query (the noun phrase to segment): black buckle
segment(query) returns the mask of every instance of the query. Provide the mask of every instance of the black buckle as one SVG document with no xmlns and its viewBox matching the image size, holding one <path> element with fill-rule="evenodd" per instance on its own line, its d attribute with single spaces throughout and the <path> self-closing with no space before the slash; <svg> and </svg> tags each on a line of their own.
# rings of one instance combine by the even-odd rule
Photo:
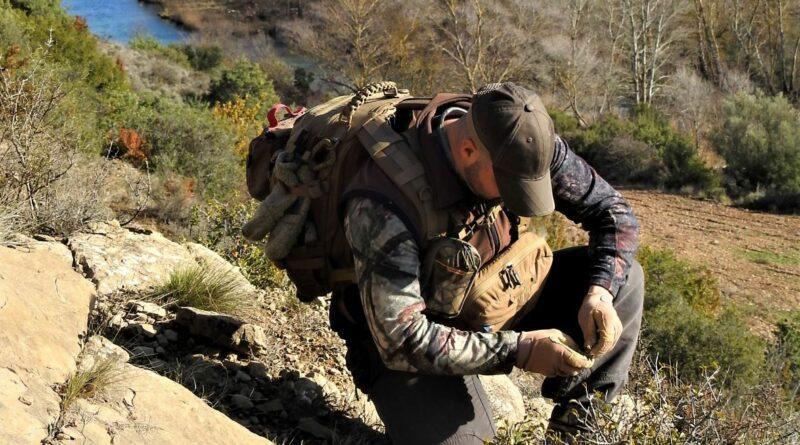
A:
<svg viewBox="0 0 800 445">
<path fill-rule="evenodd" d="M 513 289 L 521 285 L 521 281 L 512 264 L 507 264 L 499 273 L 501 281 L 505 289 Z"/>
</svg>

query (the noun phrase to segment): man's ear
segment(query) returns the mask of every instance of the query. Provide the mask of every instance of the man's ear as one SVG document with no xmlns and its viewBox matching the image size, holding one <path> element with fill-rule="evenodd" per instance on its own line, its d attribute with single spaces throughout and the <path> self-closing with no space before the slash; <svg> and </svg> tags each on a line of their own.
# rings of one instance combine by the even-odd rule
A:
<svg viewBox="0 0 800 445">
<path fill-rule="evenodd" d="M 463 158 L 467 163 L 471 163 L 476 161 L 479 155 L 479 150 L 475 143 L 468 137 L 463 138 L 459 147 L 459 151 Z"/>
</svg>

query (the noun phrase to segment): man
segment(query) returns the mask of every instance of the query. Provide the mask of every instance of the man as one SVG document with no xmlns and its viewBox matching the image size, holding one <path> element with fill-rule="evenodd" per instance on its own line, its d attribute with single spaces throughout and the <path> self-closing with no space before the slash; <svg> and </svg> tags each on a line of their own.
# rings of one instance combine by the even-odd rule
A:
<svg viewBox="0 0 800 445">
<path fill-rule="evenodd" d="M 348 349 L 347 360 L 357 385 L 372 398 L 391 438 L 397 444 L 447 443 L 451 444 L 482 443 L 496 435 L 492 414 L 477 374 L 509 373 L 513 366 L 547 376 L 541 392 L 557 404 L 550 421 L 550 429 L 573 434 L 580 426 L 572 404 L 587 402 L 587 394 L 598 391 L 613 399 L 625 382 L 640 328 L 643 294 L 643 273 L 633 258 L 637 247 L 637 223 L 627 202 L 553 132 L 553 124 L 538 96 L 524 88 L 510 83 L 492 85 L 473 96 L 437 96 L 417 117 L 407 138 L 419 147 L 437 209 L 471 208 L 482 203 L 502 201 L 503 210 L 495 223 L 480 225 L 494 249 L 480 256 L 484 265 L 505 247 L 501 240 L 513 238 L 517 217 L 543 216 L 557 210 L 589 231 L 589 245 L 555 252 L 549 276 L 532 310 L 509 330 L 497 332 L 467 332 L 425 315 L 425 298 L 420 287 L 421 243 L 411 218 L 391 193 L 380 193 L 370 180 L 357 180 L 345 195 L 345 232 L 354 257 L 359 289 L 335 293 L 331 311 L 331 326 L 345 339 Z"/>
</svg>

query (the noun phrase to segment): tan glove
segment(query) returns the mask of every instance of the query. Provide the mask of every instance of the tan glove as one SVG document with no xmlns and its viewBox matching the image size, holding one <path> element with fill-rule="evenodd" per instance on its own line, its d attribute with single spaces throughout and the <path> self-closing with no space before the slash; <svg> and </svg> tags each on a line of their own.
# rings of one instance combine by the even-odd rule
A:
<svg viewBox="0 0 800 445">
<path fill-rule="evenodd" d="M 541 374 L 548 377 L 557 376 L 573 376 L 578 374 L 582 369 L 589 368 L 593 365 L 593 360 L 587 358 L 578 351 L 579 347 L 573 339 L 559 330 L 555 329 L 522 332 L 518 341 L 518 353 L 516 366 L 524 370 Z"/>
<path fill-rule="evenodd" d="M 592 286 L 584 300 L 578 314 L 578 321 L 584 335 L 584 349 L 592 357 L 598 357 L 608 352 L 615 346 L 621 335 L 623 327 L 613 305 L 613 298 L 609 291 L 599 286 Z"/>
</svg>

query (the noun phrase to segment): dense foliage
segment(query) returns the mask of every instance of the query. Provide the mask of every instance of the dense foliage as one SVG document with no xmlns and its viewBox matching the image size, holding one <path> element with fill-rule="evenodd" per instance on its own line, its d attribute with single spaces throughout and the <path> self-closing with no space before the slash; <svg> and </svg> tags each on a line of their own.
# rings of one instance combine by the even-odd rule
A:
<svg viewBox="0 0 800 445">
<path fill-rule="evenodd" d="M 555 111 L 550 111 L 557 130 L 575 152 L 583 157 L 607 179 L 616 183 L 662 186 L 675 190 L 688 189 L 709 194 L 719 193 L 720 182 L 719 175 L 703 162 L 688 137 L 674 130 L 662 114 L 647 105 L 635 108 L 632 119 L 624 120 L 611 114 L 585 128 L 581 127 L 576 117 Z"/>
<path fill-rule="evenodd" d="M 789 207 L 800 202 L 800 114 L 785 97 L 779 96 L 750 95 L 740 94 L 727 100 L 723 106 L 724 118 L 718 130 L 714 132 L 713 140 L 717 150 L 727 161 L 726 171 L 730 182 L 729 190 L 737 196 L 745 196 L 756 193 L 751 199 L 765 205 L 771 205 L 779 207 Z"/>
<path fill-rule="evenodd" d="M 718 368 L 722 370 L 726 382 L 739 386 L 754 383 L 760 376 L 764 361 L 765 346 L 762 340 L 752 334 L 740 316 L 730 309 L 721 309 L 720 294 L 716 280 L 707 269 L 692 266 L 680 260 L 673 252 L 644 247 L 639 252 L 638 258 L 645 272 L 645 304 L 643 342 L 650 355 L 677 367 L 684 378 L 697 381 L 708 371 Z"/>
</svg>

